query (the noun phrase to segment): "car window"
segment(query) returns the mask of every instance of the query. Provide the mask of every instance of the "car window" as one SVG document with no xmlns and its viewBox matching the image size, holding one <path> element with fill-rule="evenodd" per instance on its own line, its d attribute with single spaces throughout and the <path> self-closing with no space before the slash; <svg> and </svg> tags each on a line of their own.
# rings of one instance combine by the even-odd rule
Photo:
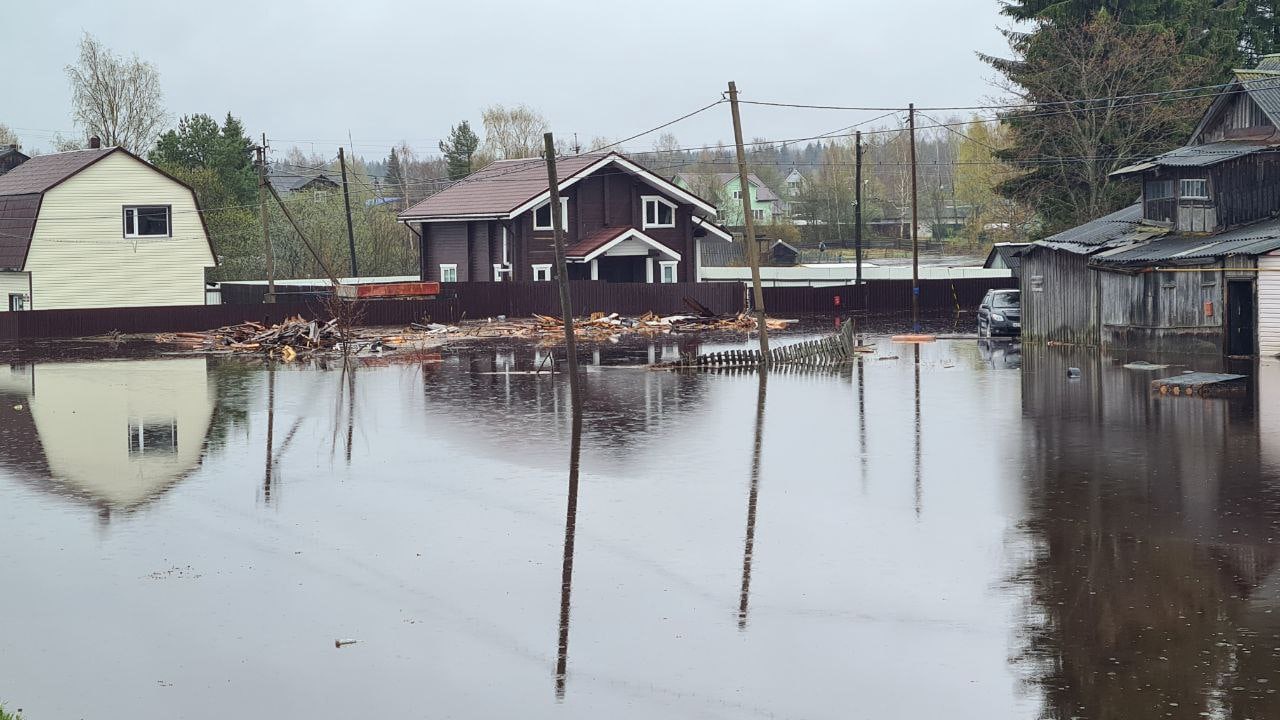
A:
<svg viewBox="0 0 1280 720">
<path fill-rule="evenodd" d="M 1019 293 L 1000 293 L 994 295 L 992 299 L 992 306 L 996 308 L 1019 308 Z"/>
</svg>

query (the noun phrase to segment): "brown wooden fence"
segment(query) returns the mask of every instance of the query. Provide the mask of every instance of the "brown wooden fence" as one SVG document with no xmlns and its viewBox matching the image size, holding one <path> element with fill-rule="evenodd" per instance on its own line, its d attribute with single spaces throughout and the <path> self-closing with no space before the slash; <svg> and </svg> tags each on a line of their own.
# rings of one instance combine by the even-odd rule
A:
<svg viewBox="0 0 1280 720">
<path fill-rule="evenodd" d="M 289 295 L 276 304 L 250 303 L 213 305 L 0 312 L 0 340 L 94 336 L 113 331 L 125 333 L 151 333 L 202 330 L 249 321 L 273 323 L 292 315 L 324 319 L 329 315 L 317 296 Z M 495 316 L 526 317 L 535 314 L 560 315 L 558 292 L 554 283 L 473 283 L 444 283 L 442 297 L 432 300 L 383 300 L 362 302 L 362 322 L 367 325 L 403 325 L 416 321 L 454 322 Z M 735 282 L 717 283 L 637 284 L 575 281 L 570 284 L 576 316 L 598 311 L 635 315 L 650 311 L 664 315 L 688 311 L 683 299 L 692 298 L 716 312 L 726 314 L 742 311 L 747 293 L 744 284 Z M 765 304 L 770 315 L 840 314 L 861 311 L 890 313 L 911 310 L 911 288 L 909 280 L 869 280 L 864 287 L 842 286 L 823 288 L 795 287 L 764 288 Z M 974 309 L 988 289 L 1016 287 L 1014 278 L 970 278 L 921 281 L 921 310 L 927 313 Z"/>
</svg>

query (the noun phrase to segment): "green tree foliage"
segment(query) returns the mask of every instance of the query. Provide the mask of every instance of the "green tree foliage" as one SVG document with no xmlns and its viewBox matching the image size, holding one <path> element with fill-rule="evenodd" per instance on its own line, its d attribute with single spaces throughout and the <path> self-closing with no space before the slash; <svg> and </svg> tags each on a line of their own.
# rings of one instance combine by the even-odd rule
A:
<svg viewBox="0 0 1280 720">
<path fill-rule="evenodd" d="M 388 192 L 398 196 L 402 191 L 404 183 L 404 176 L 399 156 L 395 148 L 393 147 L 387 160 L 386 165 L 386 173 L 384 182 L 384 186 L 388 187 Z"/>
<path fill-rule="evenodd" d="M 472 164 L 473 159 L 480 144 L 480 139 L 471 129 L 468 121 L 464 120 L 459 124 L 451 128 L 448 139 L 439 143 L 439 149 L 444 155 L 447 164 L 449 178 L 454 181 L 465 177 L 474 171 Z"/>
<path fill-rule="evenodd" d="M 1191 53 L 1177 31 L 1156 26 L 1131 26 L 1122 23 L 1105 11 L 1082 23 L 1043 21 L 1033 33 L 1009 35 L 1015 59 L 985 58 L 1008 80 L 1008 88 L 1031 108 L 1006 115 L 1010 133 L 1008 146 L 998 156 L 1024 172 L 1000 183 L 999 191 L 1004 197 L 1033 206 L 1051 231 L 1092 219 L 1133 201 L 1138 191 L 1133 182 L 1115 179 L 1109 174 L 1139 157 L 1170 149 L 1184 143 L 1209 99 L 1199 96 L 1175 102 L 1137 103 L 1116 98 L 1212 84 L 1217 78 L 1217 63 Z M 1083 104 L 1075 101 L 1085 98 L 1108 98 Z"/>
<path fill-rule="evenodd" d="M 1245 67 L 1254 67 L 1263 55 L 1280 52 L 1280 0 L 1243 0 L 1242 7 L 1239 48 L 1241 56 L 1240 64 Z"/>
</svg>

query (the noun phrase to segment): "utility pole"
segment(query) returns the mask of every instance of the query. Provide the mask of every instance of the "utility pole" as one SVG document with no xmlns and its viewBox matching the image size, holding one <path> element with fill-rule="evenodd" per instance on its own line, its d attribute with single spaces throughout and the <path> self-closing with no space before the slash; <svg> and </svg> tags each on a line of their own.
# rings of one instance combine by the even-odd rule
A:
<svg viewBox="0 0 1280 720">
<path fill-rule="evenodd" d="M 359 277 L 356 253 L 347 176 L 344 149 L 340 146 L 338 155 L 343 184 L 343 191 L 348 239 L 350 258 L 351 274 L 353 278 Z"/>
<path fill-rule="evenodd" d="M 329 264 L 324 259 L 316 247 L 306 235 L 283 200 L 272 186 L 268 184 L 265 189 L 273 196 L 286 218 L 300 238 L 305 246 L 331 282 L 335 292 L 340 284 L 339 280 Z"/>
<path fill-rule="evenodd" d="M 770 357 L 760 270 L 759 248 L 757 244 L 750 197 L 750 191 L 738 101 L 738 94 L 735 82 L 729 81 L 728 92 L 730 100 L 739 174 L 739 183 L 744 219 L 744 227 L 747 258 L 751 269 L 753 301 L 758 330 L 762 369 L 767 370 L 770 364 Z"/>
<path fill-rule="evenodd" d="M 917 334 L 920 330 L 919 317 L 919 283 L 918 270 L 919 258 L 918 235 L 917 159 L 916 154 L 915 123 L 914 103 L 909 103 L 908 115 L 910 138 L 911 188 L 911 214 L 912 264 L 912 316 L 913 332 Z"/>
<path fill-rule="evenodd" d="M 854 215 L 855 269 L 855 286 L 862 286 L 862 261 L 863 257 L 862 236 L 862 144 L 861 131 L 856 131 L 855 136 L 855 211 Z"/>
<path fill-rule="evenodd" d="M 264 301 L 270 303 L 276 302 L 275 291 L 275 281 L 273 249 L 269 233 L 269 226 L 266 199 L 267 182 L 266 171 L 266 141 L 265 134 L 263 134 L 263 144 L 257 148 L 259 203 L 264 246 L 265 264 L 268 286 Z"/>
<path fill-rule="evenodd" d="M 553 230 L 555 259 L 565 337 L 566 350 L 570 380 L 571 403 L 574 414 L 580 413 L 582 406 L 580 391 L 572 308 L 567 268 L 563 221 L 556 166 L 555 147 L 553 133 L 548 132 L 544 134 L 544 142 L 549 191 L 549 199 Z"/>
</svg>

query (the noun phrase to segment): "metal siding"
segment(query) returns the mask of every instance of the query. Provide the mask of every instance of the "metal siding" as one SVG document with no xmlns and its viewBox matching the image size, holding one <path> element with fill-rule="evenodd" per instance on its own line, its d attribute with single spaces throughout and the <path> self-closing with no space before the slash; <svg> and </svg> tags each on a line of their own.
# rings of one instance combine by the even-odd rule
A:
<svg viewBox="0 0 1280 720">
<path fill-rule="evenodd" d="M 9 308 L 9 294 L 16 294 L 29 295 L 29 274 L 21 272 L 0 272 L 0 312 L 7 312 Z"/>
<path fill-rule="evenodd" d="M 32 293 L 40 309 L 183 305 L 204 304 L 205 268 L 215 266 L 208 240 L 191 191 L 129 155 L 117 151 L 45 193 L 25 269 L 32 274 Z M 129 239 L 123 237 L 123 207 L 127 205 L 170 205 L 172 237 Z"/>
<path fill-rule="evenodd" d="M 1269 356 L 1280 355 L 1280 255 L 1267 255 L 1258 257 L 1257 303 L 1258 321 L 1258 345 L 1260 355 Z"/>
</svg>

